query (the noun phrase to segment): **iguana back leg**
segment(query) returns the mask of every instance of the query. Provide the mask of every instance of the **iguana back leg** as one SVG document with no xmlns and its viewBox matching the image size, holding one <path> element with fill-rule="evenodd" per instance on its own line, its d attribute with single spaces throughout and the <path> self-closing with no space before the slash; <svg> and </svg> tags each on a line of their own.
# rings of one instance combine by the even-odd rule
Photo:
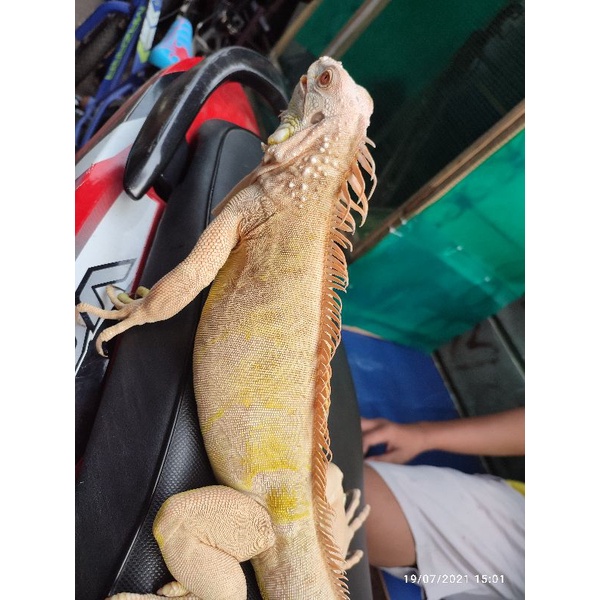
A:
<svg viewBox="0 0 600 600">
<path fill-rule="evenodd" d="M 345 494 L 342 484 L 343 475 L 340 469 L 334 463 L 330 463 L 328 468 L 326 493 L 328 501 L 334 512 L 333 529 L 333 536 L 337 543 L 345 560 L 342 566 L 345 571 L 358 563 L 363 555 L 363 550 L 357 550 L 348 558 L 349 545 L 356 531 L 362 526 L 370 511 L 370 506 L 366 505 L 355 517 L 360 501 L 361 494 L 359 489 L 354 489 Z M 348 496 L 350 499 L 347 504 Z"/>
<path fill-rule="evenodd" d="M 167 500 L 160 509 L 154 523 L 153 531 L 167 566 L 174 577 L 183 587 L 199 597 L 214 600 L 245 600 L 247 594 L 245 577 L 239 563 L 260 554 L 274 543 L 275 537 L 269 515 L 265 508 L 249 497 L 226 486 L 209 486 L 175 495 Z"/>
<path fill-rule="evenodd" d="M 167 584 L 155 594 L 143 595 L 124 593 L 115 595 L 109 600 L 126 600 L 174 597 L 190 600 L 247 600 L 246 579 L 239 562 L 246 561 L 267 549 L 275 542 L 275 536 L 268 512 L 252 498 L 226 486 L 209 486 L 173 495 L 163 504 L 154 521 L 153 532 L 166 564 L 176 581 Z"/>
</svg>

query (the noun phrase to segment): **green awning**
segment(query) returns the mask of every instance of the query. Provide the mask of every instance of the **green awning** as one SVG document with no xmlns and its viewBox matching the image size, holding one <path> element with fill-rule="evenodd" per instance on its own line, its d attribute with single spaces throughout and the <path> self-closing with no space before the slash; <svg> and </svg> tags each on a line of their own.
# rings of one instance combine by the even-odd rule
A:
<svg viewBox="0 0 600 600">
<path fill-rule="evenodd" d="M 390 340 L 426 351 L 432 351 L 455 336 L 464 332 L 524 294 L 525 281 L 525 135 L 524 129 L 488 158 L 433 204 L 391 232 L 349 267 L 350 283 L 347 294 L 343 299 L 343 325 L 358 328 Z"/>
</svg>

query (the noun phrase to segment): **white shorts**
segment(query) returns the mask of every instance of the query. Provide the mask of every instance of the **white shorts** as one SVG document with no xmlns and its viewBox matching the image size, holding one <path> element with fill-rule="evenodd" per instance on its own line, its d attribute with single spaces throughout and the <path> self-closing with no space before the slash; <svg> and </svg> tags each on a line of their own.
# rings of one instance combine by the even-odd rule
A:
<svg viewBox="0 0 600 600">
<path fill-rule="evenodd" d="M 420 584 L 426 600 L 438 600 L 444 598 L 460 599 L 499 598 L 516 600 L 524 598 L 524 496 L 503 480 L 490 475 L 474 475 L 443 467 L 402 465 L 367 460 L 366 464 L 376 470 L 394 494 L 406 517 L 415 541 L 417 569 L 400 567 L 383 569 L 398 578 Z"/>
</svg>

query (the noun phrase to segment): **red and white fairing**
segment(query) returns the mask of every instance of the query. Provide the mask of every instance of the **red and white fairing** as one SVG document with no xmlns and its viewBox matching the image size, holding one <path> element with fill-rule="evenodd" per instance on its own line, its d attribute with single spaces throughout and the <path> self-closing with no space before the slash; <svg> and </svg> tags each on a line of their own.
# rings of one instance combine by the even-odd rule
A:
<svg viewBox="0 0 600 600">
<path fill-rule="evenodd" d="M 123 178 L 128 154 L 147 116 L 133 110 L 128 118 L 127 103 L 90 141 L 78 154 L 75 169 L 76 184 L 75 199 L 75 283 L 76 303 L 85 302 L 108 309 L 113 308 L 106 292 L 107 285 L 130 292 L 136 288 L 158 224 L 166 203 L 151 189 L 139 200 L 131 199 L 123 189 Z M 204 121 L 214 118 L 227 120 L 258 134 L 259 130 L 252 108 L 242 87 L 236 83 L 227 83 L 215 90 L 203 107 L 189 129 L 186 138 L 190 141 Z M 76 325 L 75 362 L 76 376 L 88 351 L 96 351 L 89 345 L 104 320 L 90 315 L 80 315 L 83 322 Z M 202 59 L 192 57 L 161 71 L 150 80 L 131 102 L 137 101 L 164 75 L 188 70 Z"/>
</svg>

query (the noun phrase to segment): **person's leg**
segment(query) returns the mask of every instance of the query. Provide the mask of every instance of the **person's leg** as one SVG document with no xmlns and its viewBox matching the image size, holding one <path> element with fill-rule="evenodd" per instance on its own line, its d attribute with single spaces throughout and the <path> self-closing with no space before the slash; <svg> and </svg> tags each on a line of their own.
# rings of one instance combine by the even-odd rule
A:
<svg viewBox="0 0 600 600">
<path fill-rule="evenodd" d="M 364 466 L 364 483 L 365 503 L 371 506 L 370 516 L 366 521 L 367 547 L 370 564 L 379 567 L 388 567 L 413 566 L 416 560 L 415 543 L 408 522 L 400 505 L 391 491 L 380 475 L 374 469 Z"/>
<path fill-rule="evenodd" d="M 504 481 L 491 475 L 469 474 L 450 468 L 425 465 L 404 465 L 373 461 L 365 470 L 365 500 L 373 506 L 366 524 L 369 562 L 400 578 L 412 574 L 410 561 L 417 561 L 415 566 L 422 578 L 421 583 L 429 600 L 436 600 L 460 594 L 476 597 L 520 599 L 524 597 L 524 497 Z M 483 574 L 494 576 L 484 579 Z"/>
</svg>

